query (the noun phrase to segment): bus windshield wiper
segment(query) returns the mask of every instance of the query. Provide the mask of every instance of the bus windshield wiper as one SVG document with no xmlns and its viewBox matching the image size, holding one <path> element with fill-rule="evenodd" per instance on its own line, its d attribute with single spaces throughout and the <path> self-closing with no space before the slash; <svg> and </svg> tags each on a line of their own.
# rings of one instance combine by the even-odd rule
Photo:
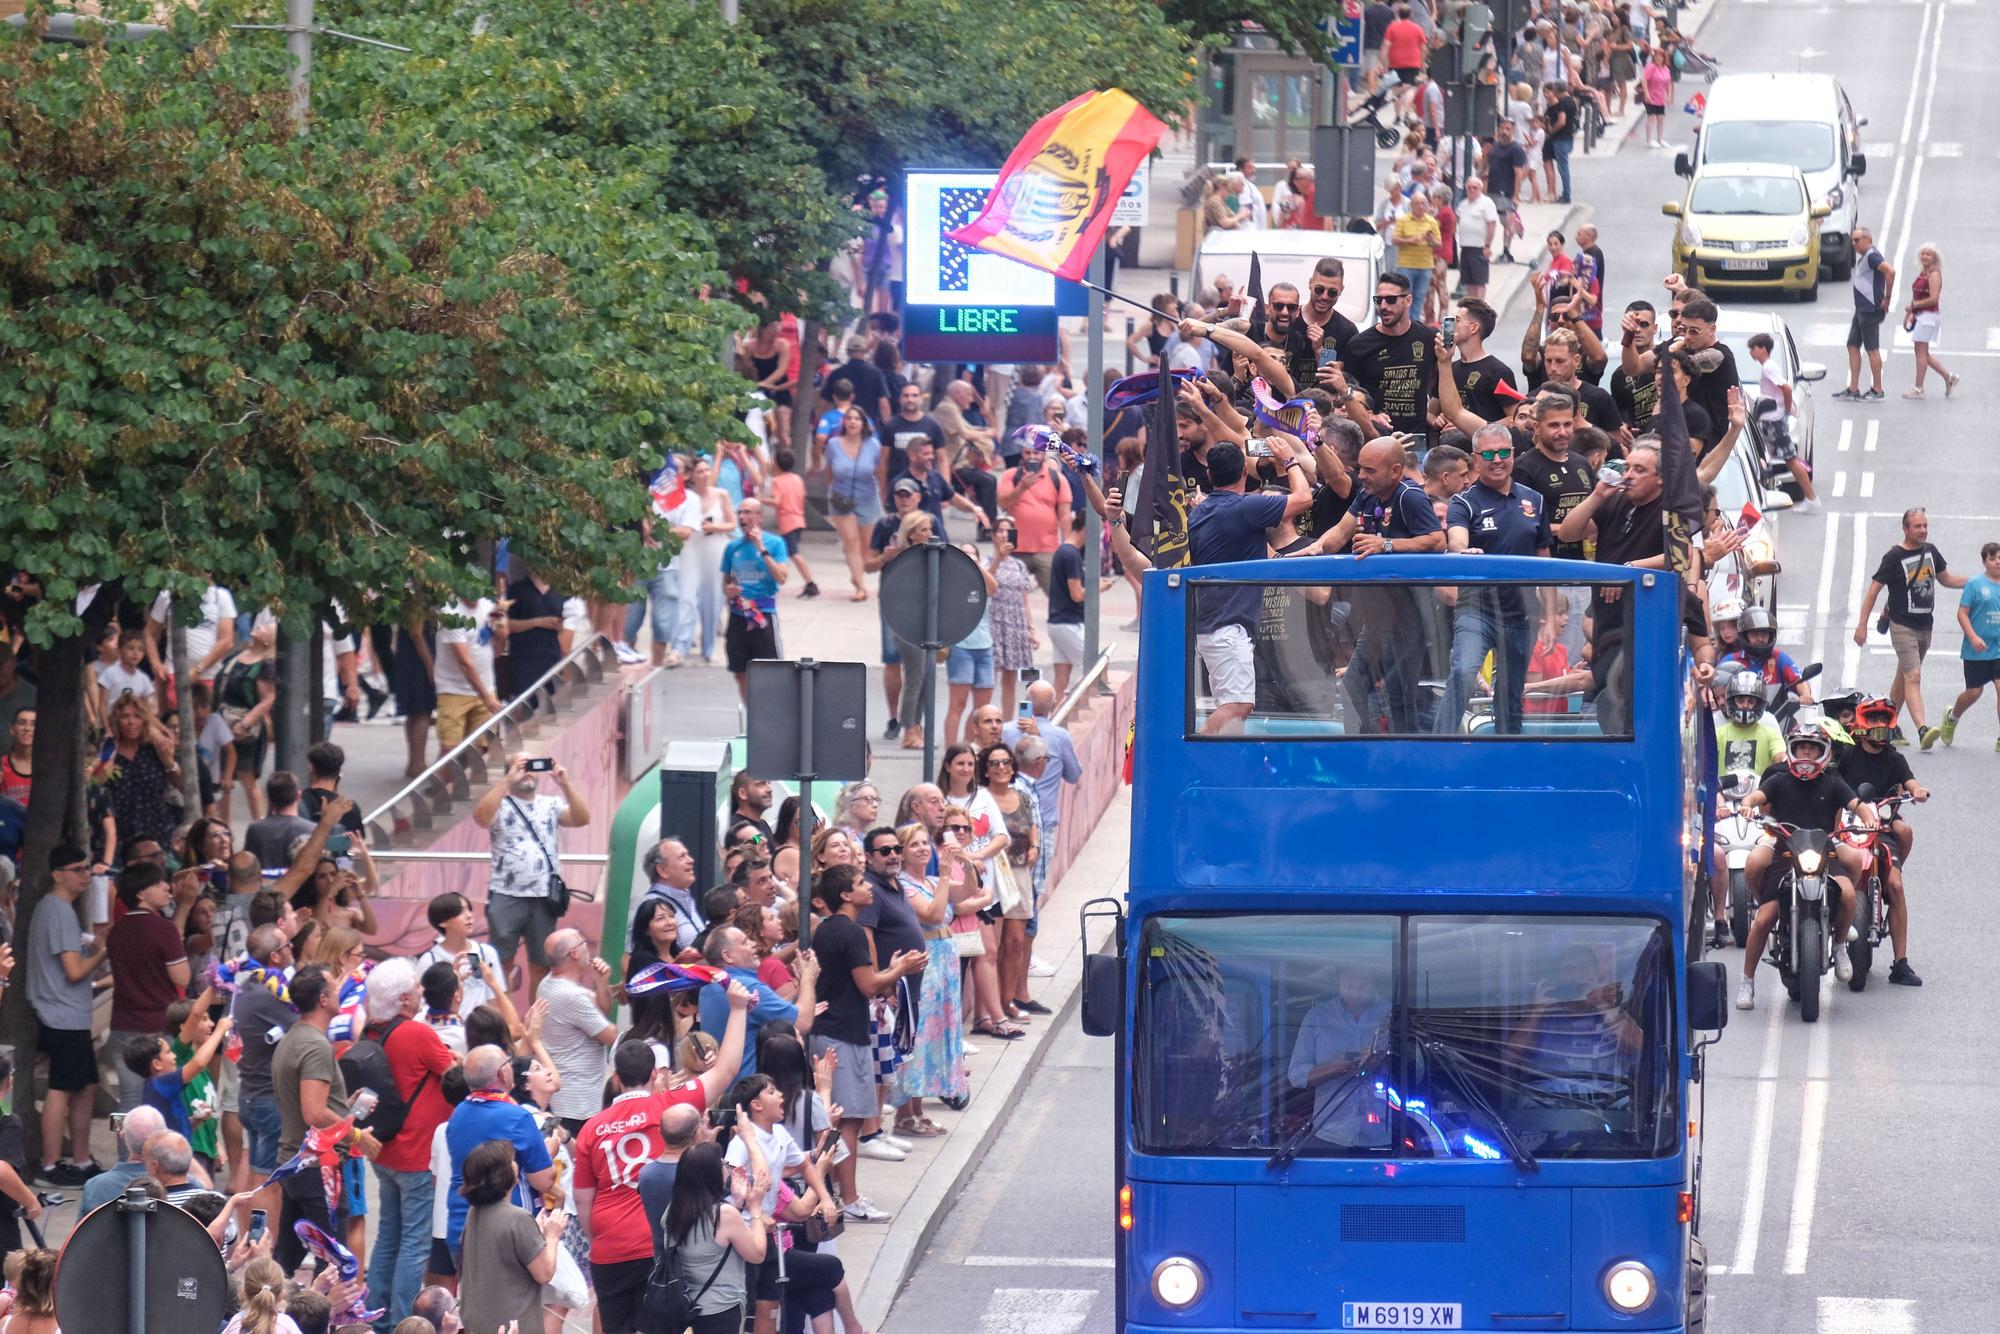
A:
<svg viewBox="0 0 2000 1334">
<path fill-rule="evenodd" d="M 1385 1032 L 1378 1032 L 1377 1041 L 1357 1059 L 1354 1069 L 1348 1077 L 1349 1085 L 1323 1107 L 1316 1110 L 1307 1122 L 1285 1140 L 1267 1161 L 1267 1168 L 1282 1169 L 1290 1165 L 1307 1139 L 1316 1133 L 1331 1114 L 1337 1111 L 1363 1087 L 1366 1075 L 1374 1063 L 1387 1053 L 1383 1042 Z"/>
<path fill-rule="evenodd" d="M 1516 1167 L 1525 1172 L 1538 1172 L 1539 1162 L 1511 1127 L 1480 1091 L 1458 1052 L 1447 1042 L 1436 1037 L 1427 1037 L 1419 1030 L 1416 1035 L 1420 1048 L 1452 1076 L 1468 1102 L 1491 1124 Z M 1413 1020 L 1413 1029 L 1420 1026 Z"/>
</svg>

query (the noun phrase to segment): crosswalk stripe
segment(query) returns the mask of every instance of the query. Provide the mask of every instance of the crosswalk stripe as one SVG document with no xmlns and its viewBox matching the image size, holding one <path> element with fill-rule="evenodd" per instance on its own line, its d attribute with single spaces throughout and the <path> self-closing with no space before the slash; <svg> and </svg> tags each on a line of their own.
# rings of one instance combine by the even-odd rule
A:
<svg viewBox="0 0 2000 1334">
<path fill-rule="evenodd" d="M 1818 1301 L 1817 1334 L 1915 1334 L 1917 1327 L 1913 1300 L 1821 1296 Z"/>
<path fill-rule="evenodd" d="M 1087 1320 L 1097 1295 L 1093 1290 L 1002 1288 L 991 1293 L 979 1325 L 980 1334 L 1077 1334 Z"/>
</svg>

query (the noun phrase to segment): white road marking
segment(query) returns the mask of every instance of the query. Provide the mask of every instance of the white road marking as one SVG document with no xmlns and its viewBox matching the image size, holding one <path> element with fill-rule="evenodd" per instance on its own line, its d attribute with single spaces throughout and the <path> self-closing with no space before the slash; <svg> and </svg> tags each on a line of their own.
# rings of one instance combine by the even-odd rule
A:
<svg viewBox="0 0 2000 1334">
<path fill-rule="evenodd" d="M 1928 156 L 1935 158 L 1957 158 L 1963 156 L 1963 145 L 1955 142 L 1940 141 L 1928 144 Z"/>
<path fill-rule="evenodd" d="M 1845 497 L 1848 473 L 1844 470 L 1835 474 L 1832 487 L 1832 497 L 1837 498 Z"/>
<path fill-rule="evenodd" d="M 1914 1302 L 1906 1299 L 1844 1298 L 1823 1296 L 1818 1299 L 1817 1334 L 1915 1334 Z"/>
<path fill-rule="evenodd" d="M 1871 471 L 1865 471 L 1861 473 L 1859 493 L 1859 498 L 1872 498 L 1874 493 L 1875 473 Z"/>
<path fill-rule="evenodd" d="M 1843 689 L 1852 688 L 1858 670 L 1860 646 L 1853 643 L 1850 628 L 1858 621 L 1865 587 L 1872 570 L 1868 563 L 1866 539 L 1867 514 L 1855 514 L 1853 547 L 1854 555 L 1851 569 L 1847 615 L 1843 625 L 1844 657 L 1842 680 Z"/>
<path fill-rule="evenodd" d="M 1986 329 L 1985 344 L 1986 349 L 1990 351 L 2000 351 L 2000 327 L 1990 326 Z"/>
<path fill-rule="evenodd" d="M 1019 1268 L 1069 1268 L 1115 1270 L 1115 1260 L 1110 1257 L 1070 1256 L 1041 1256 L 1033 1257 L 998 1255 L 968 1255 L 962 1260 L 962 1264 L 973 1267 Z"/>
<path fill-rule="evenodd" d="M 1927 9 L 1926 14 L 1935 14 L 1936 20 L 1931 30 L 1930 74 L 1924 90 L 1924 109 L 1916 140 L 1923 144 L 1929 137 L 1934 101 L 1939 81 L 1938 54 L 1941 44 L 1944 10 L 1940 9 Z M 1904 213 L 1894 261 L 1895 272 L 1902 273 L 1904 260 L 1910 246 L 1924 158 L 1918 155 L 1911 169 L 1904 201 Z M 1919 73 L 1924 58 L 1919 52 Z M 1892 213 L 1885 212 L 1884 217 L 1892 217 Z"/>
<path fill-rule="evenodd" d="M 1778 1064 L 1782 1040 L 1782 1023 L 1786 1006 L 1781 996 L 1775 993 L 1765 1001 L 1765 1038 L 1760 1060 L 1756 1103 L 1753 1118 L 1750 1158 L 1746 1168 L 1746 1188 L 1736 1252 L 1728 1271 L 1732 1274 L 1747 1275 L 1754 1273 L 1770 1164 L 1769 1153 L 1776 1105 Z"/>
<path fill-rule="evenodd" d="M 1776 614 L 1776 622 L 1779 630 L 1796 635 L 1804 631 L 1809 621 L 1810 608 L 1807 604 L 1797 603 L 1779 604 Z"/>
<path fill-rule="evenodd" d="M 1809 1040 L 1803 1112 L 1800 1123 L 1800 1149 L 1786 1249 L 1785 1272 L 1790 1275 L 1803 1274 L 1806 1270 L 1823 1148 L 1825 1117 L 1830 1088 L 1829 1080 L 1831 1033 L 1829 1021 L 1832 999 L 1838 990 L 1830 971 L 1820 978 L 1822 990 L 1821 1013 Z"/>
<path fill-rule="evenodd" d="M 1864 439 L 1863 452 L 1875 452 L 1878 446 L 1880 429 L 1880 421 L 1878 419 L 1868 421 Z"/>
<path fill-rule="evenodd" d="M 1076 1334 L 1086 1322 L 1097 1296 L 1093 1290 L 1080 1290 L 1003 1288 L 995 1290 L 990 1296 L 978 1327 L 981 1334 Z"/>
<path fill-rule="evenodd" d="M 1812 652 L 1806 661 L 1823 661 L 1831 611 L 1831 601 L 1841 515 L 1830 512 L 1827 516 L 1825 543 L 1820 570 L 1816 602 L 1817 615 Z"/>
<path fill-rule="evenodd" d="M 1842 420 L 1837 447 L 1838 451 L 1846 452 L 1852 449 L 1853 419 Z"/>
</svg>

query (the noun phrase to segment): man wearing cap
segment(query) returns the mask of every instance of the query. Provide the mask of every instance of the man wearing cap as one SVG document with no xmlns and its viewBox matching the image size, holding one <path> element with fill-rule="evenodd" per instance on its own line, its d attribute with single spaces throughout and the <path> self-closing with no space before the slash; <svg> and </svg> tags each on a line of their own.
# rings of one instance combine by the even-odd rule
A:
<svg viewBox="0 0 2000 1334">
<path fill-rule="evenodd" d="M 1019 465 L 1006 471 L 999 481 L 999 505 L 1014 518 L 1017 535 L 1015 554 L 1028 568 L 1045 594 L 1048 590 L 1054 553 L 1069 533 L 1072 491 L 1061 467 L 1050 464 L 1047 451 L 1048 436 L 1038 431 L 1026 433 Z"/>
<path fill-rule="evenodd" d="M 918 495 L 920 507 L 931 515 L 938 535 L 945 538 L 944 511 L 947 506 L 974 516 L 982 528 L 986 526 L 985 515 L 973 501 L 954 489 L 950 480 L 937 465 L 937 449 L 929 439 L 921 436 L 911 438 L 907 446 L 907 466 L 891 483 L 891 496 L 900 488 L 915 486 Z M 915 387 L 911 386 L 908 392 L 915 392 Z"/>
</svg>

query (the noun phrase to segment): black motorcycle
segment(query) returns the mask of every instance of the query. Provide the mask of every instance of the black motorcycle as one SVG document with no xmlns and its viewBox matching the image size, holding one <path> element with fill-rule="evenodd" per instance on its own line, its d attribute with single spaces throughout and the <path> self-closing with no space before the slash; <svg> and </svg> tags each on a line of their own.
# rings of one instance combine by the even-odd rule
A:
<svg viewBox="0 0 2000 1334">
<path fill-rule="evenodd" d="M 1879 820 L 1875 827 L 1864 827 L 1851 815 L 1840 835 L 1841 840 L 1861 851 L 1868 859 L 1870 869 L 1857 890 L 1856 920 L 1852 939 L 1847 946 L 1855 974 L 1848 986 L 1856 993 L 1865 989 L 1876 947 L 1889 939 L 1888 906 L 1885 889 L 1889 874 L 1896 861 L 1896 844 L 1889 827 L 1898 817 L 1907 798 L 1900 789 L 1887 798 L 1877 797 L 1871 785 L 1863 784 L 1856 793 L 1863 801 L 1875 804 Z"/>
<path fill-rule="evenodd" d="M 1829 836 L 1824 830 L 1805 829 L 1768 819 L 1762 823 L 1780 842 L 1779 924 L 1771 934 L 1768 957 L 1779 972 L 1789 997 L 1799 1004 L 1802 1021 L 1817 1022 L 1820 1008 L 1820 980 L 1831 965 L 1831 934 L 1834 915 L 1828 904 L 1833 857 Z"/>
</svg>

